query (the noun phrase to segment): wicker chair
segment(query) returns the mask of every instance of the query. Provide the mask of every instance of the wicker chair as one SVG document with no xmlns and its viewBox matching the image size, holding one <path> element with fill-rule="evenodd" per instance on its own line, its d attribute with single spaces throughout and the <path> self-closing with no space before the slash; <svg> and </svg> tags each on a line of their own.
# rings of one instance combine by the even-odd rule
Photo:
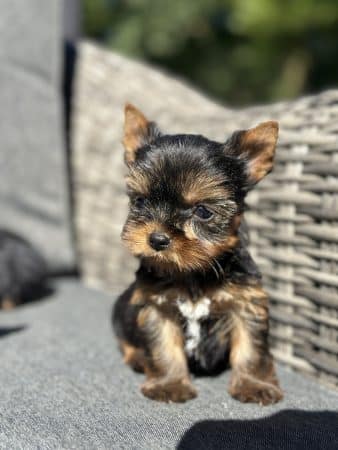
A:
<svg viewBox="0 0 338 450">
<path fill-rule="evenodd" d="M 338 91 L 328 91 L 319 95 L 273 105 L 236 110 L 221 107 L 182 83 L 154 69 L 101 49 L 89 43 L 80 45 L 73 118 L 73 163 L 76 213 L 75 218 L 78 249 L 84 280 L 89 284 L 109 290 L 125 286 L 132 277 L 135 262 L 122 248 L 119 235 L 127 210 L 127 201 L 124 190 L 121 138 L 123 105 L 127 101 L 134 103 L 168 132 L 198 132 L 214 139 L 225 139 L 226 135 L 238 128 L 251 126 L 265 119 L 274 119 L 280 121 L 280 138 L 274 170 L 248 198 L 250 209 L 247 216 L 251 232 L 251 248 L 253 256 L 260 265 L 271 300 L 271 336 L 274 354 L 278 360 L 296 369 L 317 377 L 321 381 L 338 387 L 338 152 Z"/>
</svg>

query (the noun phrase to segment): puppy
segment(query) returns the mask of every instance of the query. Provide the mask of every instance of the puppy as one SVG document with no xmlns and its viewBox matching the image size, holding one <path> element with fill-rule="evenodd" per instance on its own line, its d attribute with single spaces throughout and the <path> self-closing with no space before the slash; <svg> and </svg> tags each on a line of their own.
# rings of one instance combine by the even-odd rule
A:
<svg viewBox="0 0 338 450">
<path fill-rule="evenodd" d="M 146 379 L 140 390 L 146 397 L 163 402 L 184 402 L 197 396 L 189 372 L 215 373 L 230 363 L 232 371 L 228 392 L 241 402 L 253 402 L 266 405 L 280 401 L 283 395 L 278 382 L 268 343 L 268 298 L 262 287 L 259 273 L 246 248 L 247 242 L 244 231 L 243 217 L 245 195 L 272 169 L 279 125 L 273 121 L 262 123 L 253 129 L 237 131 L 224 143 L 215 142 L 199 135 L 163 135 L 157 127 L 132 105 L 127 105 L 125 109 L 124 142 L 126 163 L 128 167 L 127 188 L 130 201 L 130 210 L 122 234 L 122 239 L 132 254 L 139 258 L 140 263 L 135 282 L 118 299 L 114 309 L 113 324 L 125 362 L 136 370 L 144 372 Z"/>
</svg>

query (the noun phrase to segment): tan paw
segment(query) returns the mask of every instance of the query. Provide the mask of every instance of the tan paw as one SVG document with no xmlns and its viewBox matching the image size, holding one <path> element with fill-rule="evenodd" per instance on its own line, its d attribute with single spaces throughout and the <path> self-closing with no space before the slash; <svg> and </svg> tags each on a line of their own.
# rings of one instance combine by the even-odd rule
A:
<svg viewBox="0 0 338 450">
<path fill-rule="evenodd" d="M 188 381 L 181 381 L 159 380 L 149 380 L 144 383 L 141 387 L 142 393 L 147 397 L 157 401 L 167 402 L 177 402 L 182 403 L 194 398 L 197 396 L 197 392 L 193 385 Z"/>
<path fill-rule="evenodd" d="M 233 380 L 229 389 L 229 392 L 231 396 L 244 403 L 257 403 L 264 406 L 276 403 L 280 401 L 283 398 L 283 394 L 281 390 L 278 385 L 253 378 L 249 377 L 242 377 L 239 379 Z"/>
</svg>

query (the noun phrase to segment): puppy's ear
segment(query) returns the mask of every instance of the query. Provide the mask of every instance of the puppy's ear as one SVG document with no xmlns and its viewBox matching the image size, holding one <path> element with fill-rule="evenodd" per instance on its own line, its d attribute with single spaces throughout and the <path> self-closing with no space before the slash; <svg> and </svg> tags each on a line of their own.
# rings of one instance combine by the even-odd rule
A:
<svg viewBox="0 0 338 450">
<path fill-rule="evenodd" d="M 278 137 L 278 123 L 274 121 L 269 121 L 259 124 L 257 127 L 246 130 L 241 130 L 234 133 L 226 143 L 226 153 L 238 157 L 246 162 L 249 182 L 253 185 L 260 181 L 263 177 L 269 173 L 272 169 L 276 145 Z"/>
<path fill-rule="evenodd" d="M 124 131 L 123 144 L 125 148 L 125 160 L 128 165 L 135 161 L 137 152 L 140 148 L 147 144 L 150 144 L 154 139 L 160 135 L 160 134 L 154 122 L 149 122 L 142 112 L 128 102 L 125 107 L 125 114 Z"/>
</svg>

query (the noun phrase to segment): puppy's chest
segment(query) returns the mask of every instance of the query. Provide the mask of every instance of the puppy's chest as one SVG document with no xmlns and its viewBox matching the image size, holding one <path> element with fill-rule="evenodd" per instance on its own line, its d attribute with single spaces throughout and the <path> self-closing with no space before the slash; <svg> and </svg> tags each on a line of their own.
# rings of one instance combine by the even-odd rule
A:
<svg viewBox="0 0 338 450">
<path fill-rule="evenodd" d="M 231 316 L 230 312 L 234 304 L 232 296 L 223 290 L 217 291 L 207 292 L 196 298 L 189 297 L 186 292 L 180 292 L 177 290 L 171 290 L 165 291 L 160 295 L 155 295 L 153 299 L 159 308 L 166 310 L 169 314 L 178 318 L 181 325 L 185 340 L 185 351 L 188 357 L 194 357 L 199 360 L 200 351 L 206 340 L 211 341 L 217 331 L 217 324 L 220 320 L 227 322 L 226 318 Z"/>
<path fill-rule="evenodd" d="M 185 339 L 185 350 L 188 356 L 193 356 L 200 343 L 202 335 L 201 328 L 202 322 L 210 317 L 211 301 L 208 297 L 204 297 L 197 302 L 193 302 L 189 300 L 177 299 L 176 304 L 177 308 L 182 320 Z"/>
</svg>

